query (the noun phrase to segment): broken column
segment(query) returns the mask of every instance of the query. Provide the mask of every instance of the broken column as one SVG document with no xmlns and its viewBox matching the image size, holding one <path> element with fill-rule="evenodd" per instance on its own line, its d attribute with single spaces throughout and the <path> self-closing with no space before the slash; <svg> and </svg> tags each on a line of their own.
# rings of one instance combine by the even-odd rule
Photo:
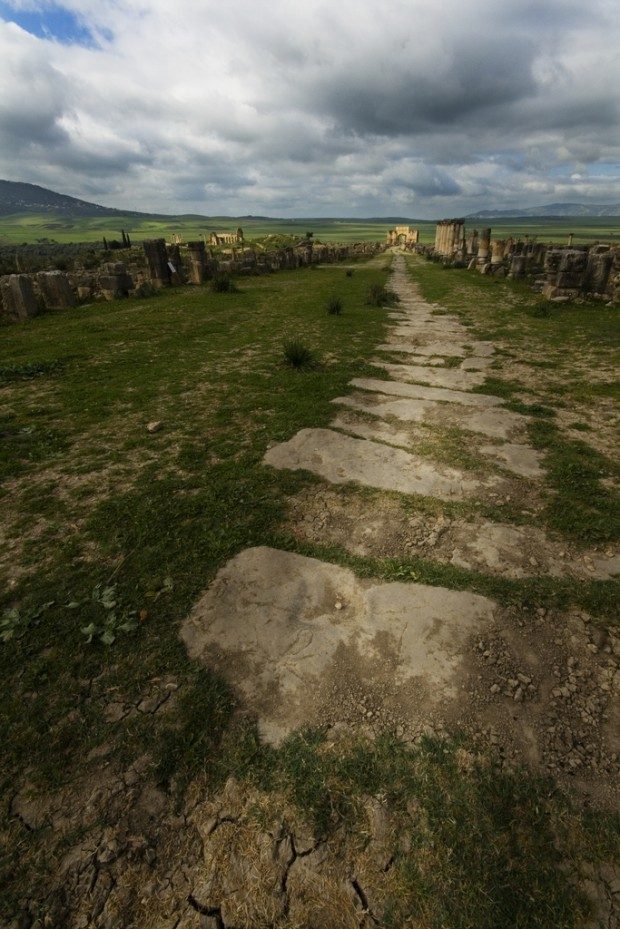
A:
<svg viewBox="0 0 620 929">
<path fill-rule="evenodd" d="M 16 321 L 24 321 L 37 315 L 39 308 L 34 289 L 32 279 L 28 274 L 13 274 L 0 279 L 1 297 L 5 315 Z"/>
<path fill-rule="evenodd" d="M 188 242 L 189 268 L 189 279 L 192 284 L 200 284 L 204 282 L 207 276 L 206 253 L 205 245 L 203 241 Z"/>
<path fill-rule="evenodd" d="M 436 231 L 434 247 L 434 251 L 439 254 L 441 250 L 442 223 L 436 223 Z"/>
<path fill-rule="evenodd" d="M 144 240 L 143 246 L 146 257 L 150 282 L 155 286 L 159 288 L 170 285 L 171 281 L 171 272 L 168 262 L 168 258 L 166 250 L 165 240 L 163 239 Z"/>
<path fill-rule="evenodd" d="M 510 265 L 509 277 L 515 279 L 523 278 L 525 276 L 527 264 L 527 257 L 524 255 L 513 255 Z"/>
<path fill-rule="evenodd" d="M 489 258 L 490 245 L 491 229 L 489 228 L 483 228 L 478 239 L 477 257 L 479 265 L 483 265 L 487 263 Z"/>
<path fill-rule="evenodd" d="M 185 283 L 185 275 L 182 262 L 179 244 L 174 244 L 167 248 L 167 261 L 170 274 L 170 280 L 172 284 L 181 284 Z"/>
<path fill-rule="evenodd" d="M 603 295 L 606 291 L 613 265 L 614 256 L 610 247 L 606 246 L 594 246 L 589 250 L 582 286 L 584 292 Z"/>
<path fill-rule="evenodd" d="M 76 304 L 76 297 L 69 283 L 67 276 L 64 272 L 57 270 L 52 271 L 44 271 L 37 274 L 37 284 L 45 307 L 51 309 L 62 309 L 74 307 Z"/>
<path fill-rule="evenodd" d="M 501 265 L 504 259 L 505 245 L 506 244 L 504 240 L 493 240 L 491 243 L 491 265 Z"/>
</svg>

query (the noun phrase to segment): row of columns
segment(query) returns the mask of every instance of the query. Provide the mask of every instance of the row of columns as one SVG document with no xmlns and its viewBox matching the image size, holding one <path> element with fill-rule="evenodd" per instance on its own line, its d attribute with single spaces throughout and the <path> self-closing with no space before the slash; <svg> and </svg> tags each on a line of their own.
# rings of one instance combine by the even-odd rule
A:
<svg viewBox="0 0 620 929">
<path fill-rule="evenodd" d="M 462 249 L 464 242 L 464 220 L 445 220 L 438 223 L 436 229 L 435 252 L 443 256 L 452 257 L 455 251 Z"/>
</svg>

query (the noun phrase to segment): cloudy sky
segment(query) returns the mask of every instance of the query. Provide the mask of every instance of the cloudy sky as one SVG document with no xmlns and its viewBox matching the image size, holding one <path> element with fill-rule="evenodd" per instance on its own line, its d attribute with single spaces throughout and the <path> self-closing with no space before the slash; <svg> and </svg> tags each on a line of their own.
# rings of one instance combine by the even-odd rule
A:
<svg viewBox="0 0 620 929">
<path fill-rule="evenodd" d="M 557 201 L 620 202 L 620 0 L 479 0 L 471 6 L 460 0 L 52 0 L 0 0 L 0 177 L 31 182 L 111 206 L 149 211 L 308 216 L 363 216 L 402 215 L 433 218 L 493 207 L 538 205 Z"/>
</svg>

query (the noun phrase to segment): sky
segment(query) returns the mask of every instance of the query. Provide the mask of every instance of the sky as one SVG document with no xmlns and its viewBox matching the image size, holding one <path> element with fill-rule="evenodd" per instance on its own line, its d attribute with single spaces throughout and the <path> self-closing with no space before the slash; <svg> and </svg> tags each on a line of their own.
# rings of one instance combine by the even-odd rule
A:
<svg viewBox="0 0 620 929">
<path fill-rule="evenodd" d="M 0 178 L 37 184 L 109 206 L 152 212 L 282 216 L 403 216 L 433 219 L 495 208 L 526 207 L 557 202 L 620 203 L 620 0 L 520 0 L 516 3 L 480 0 L 470 7 L 459 0 L 163 0 L 0 0 Z"/>
</svg>

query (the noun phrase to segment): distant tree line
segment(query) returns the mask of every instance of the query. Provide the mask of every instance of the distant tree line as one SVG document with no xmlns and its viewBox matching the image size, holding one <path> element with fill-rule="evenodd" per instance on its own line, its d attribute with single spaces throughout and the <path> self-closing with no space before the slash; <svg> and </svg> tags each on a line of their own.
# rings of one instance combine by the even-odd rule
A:
<svg viewBox="0 0 620 929">
<path fill-rule="evenodd" d="M 105 259 L 105 250 L 99 243 L 68 243 L 64 244 L 47 241 L 40 241 L 36 243 L 27 243 L 16 245 L 0 244 L 0 275 L 19 273 L 34 273 L 38 271 L 56 269 L 66 271 L 85 269 L 89 270 L 97 268 Z"/>
</svg>

